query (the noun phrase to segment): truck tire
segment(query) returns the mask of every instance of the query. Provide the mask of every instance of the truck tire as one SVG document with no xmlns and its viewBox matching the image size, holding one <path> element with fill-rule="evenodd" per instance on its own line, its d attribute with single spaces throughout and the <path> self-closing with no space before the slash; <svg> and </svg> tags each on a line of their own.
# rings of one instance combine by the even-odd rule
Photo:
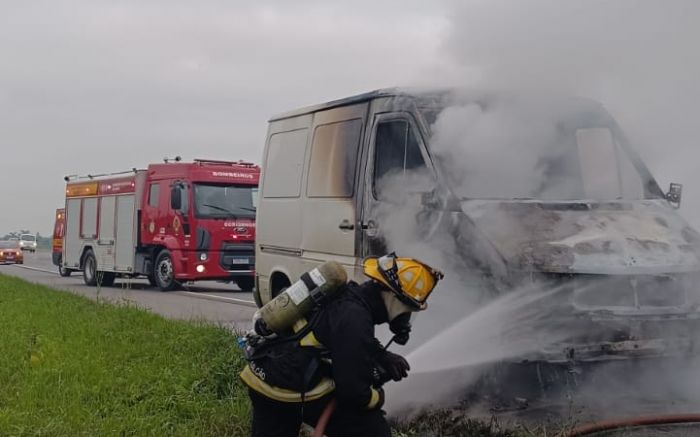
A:
<svg viewBox="0 0 700 437">
<path fill-rule="evenodd" d="M 71 275 L 72 271 L 66 268 L 62 265 L 62 257 L 59 257 L 57 263 L 58 261 L 58 272 L 61 277 L 68 277 Z"/>
<path fill-rule="evenodd" d="M 158 285 L 154 277 L 154 274 L 152 273 L 147 275 L 147 279 L 149 284 L 153 287 L 157 287 Z"/>
<path fill-rule="evenodd" d="M 89 286 L 97 286 L 97 266 L 96 259 L 94 253 L 91 249 L 88 249 L 85 254 L 83 264 L 83 279 L 85 284 Z"/>
<path fill-rule="evenodd" d="M 101 276 L 100 284 L 101 286 L 110 287 L 114 284 L 116 276 L 114 272 L 100 272 Z M 98 278 L 99 280 L 99 276 L 98 274 Z"/>
<path fill-rule="evenodd" d="M 160 252 L 156 258 L 153 275 L 157 286 L 161 291 L 171 291 L 176 289 L 179 284 L 175 279 L 175 275 L 171 253 L 165 249 Z"/>
<path fill-rule="evenodd" d="M 71 275 L 72 271 L 68 269 L 67 269 L 61 265 L 59 265 L 58 268 L 58 272 L 61 277 L 68 277 Z"/>
<path fill-rule="evenodd" d="M 241 290 L 241 291 L 248 292 L 252 291 L 254 287 L 254 279 L 251 275 L 251 277 L 245 276 L 247 277 L 240 277 L 235 279 L 235 281 L 237 285 Z"/>
</svg>

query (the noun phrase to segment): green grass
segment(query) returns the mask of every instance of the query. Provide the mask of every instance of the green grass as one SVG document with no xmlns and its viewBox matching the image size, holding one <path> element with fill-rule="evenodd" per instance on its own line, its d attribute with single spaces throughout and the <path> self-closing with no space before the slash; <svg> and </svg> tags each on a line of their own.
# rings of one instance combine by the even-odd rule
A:
<svg viewBox="0 0 700 437">
<path fill-rule="evenodd" d="M 0 275 L 0 435 L 65 436 L 142 436 L 146 435 L 209 436 L 248 436 L 250 408 L 246 391 L 237 376 L 243 362 L 232 334 L 223 328 L 166 319 L 137 308 L 97 302 L 16 279 Z"/>
</svg>

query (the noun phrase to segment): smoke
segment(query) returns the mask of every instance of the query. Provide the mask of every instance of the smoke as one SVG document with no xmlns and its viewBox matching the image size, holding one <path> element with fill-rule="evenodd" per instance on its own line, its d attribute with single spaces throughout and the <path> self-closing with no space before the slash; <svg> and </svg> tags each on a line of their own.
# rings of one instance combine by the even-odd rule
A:
<svg viewBox="0 0 700 437">
<path fill-rule="evenodd" d="M 590 185 L 606 174 L 605 132 L 584 132 L 595 145 L 590 173 L 578 175 L 578 182 L 572 185 L 571 168 L 564 165 L 557 170 L 568 177 L 552 180 L 552 167 L 542 162 L 561 160 L 561 133 L 557 127 L 564 109 L 553 96 L 581 96 L 602 102 L 617 121 L 663 187 L 672 181 L 686 184 L 683 213 L 696 226 L 700 224 L 700 197 L 690 194 L 700 188 L 700 177 L 696 175 L 695 107 L 700 99 L 700 57 L 693 55 L 699 34 L 695 22 L 700 13 L 700 4 L 691 0 L 666 2 L 622 0 L 616 2 L 540 0 L 527 1 L 466 1 L 454 5 L 443 49 L 454 67 L 438 79 L 478 90 L 504 90 L 519 98 L 502 101 L 455 100 L 432 120 L 431 150 L 457 196 L 465 198 L 505 198 L 528 197 L 561 199 L 584 198 L 637 198 L 627 187 L 641 181 L 629 175 L 629 162 L 621 163 L 620 193 L 611 192 L 608 185 Z M 414 319 L 414 336 L 407 354 L 413 370 L 407 381 L 387 386 L 390 412 L 397 413 L 406 408 L 456 400 L 493 365 L 558 345 L 562 340 L 586 334 L 585 326 L 549 324 L 556 308 L 554 296 L 562 294 L 561 288 L 543 282 L 509 289 L 488 273 L 478 274 L 479 258 L 489 259 L 493 254 L 472 246 L 473 259 L 465 263 L 462 242 L 455 233 L 458 211 L 426 212 L 421 203 L 427 192 L 447 197 L 426 173 L 411 172 L 384 179 L 382 195 L 396 201 L 374 211 L 389 248 L 421 259 L 446 271 L 446 277 L 430 300 L 429 310 Z M 697 366 L 681 360 L 671 363 L 642 360 L 638 367 L 607 365 L 587 374 L 574 401 L 591 406 L 614 405 L 615 395 L 627 391 L 629 412 L 654 406 L 641 400 L 648 394 L 655 394 L 664 411 L 678 411 L 700 402 L 695 385 L 685 382 L 698 380 Z M 686 319 L 665 333 L 667 337 L 697 339 L 697 324 Z M 604 410 L 597 411 L 603 416 L 624 412 L 622 408 Z M 617 292 L 612 283 L 609 292 Z"/>
<path fill-rule="evenodd" d="M 578 95 L 600 100 L 618 121 L 664 188 L 671 182 L 685 183 L 686 191 L 681 212 L 697 227 L 700 223 L 700 196 L 694 195 L 700 188 L 700 182 L 695 163 L 698 157 L 695 109 L 700 99 L 700 57 L 694 55 L 700 31 L 695 22 L 700 13 L 700 3 L 690 0 L 674 0 L 663 2 L 651 0 L 573 0 L 493 1 L 474 0 L 453 3 L 443 49 L 452 66 L 439 80 L 479 89 L 504 89 L 535 94 Z"/>
</svg>

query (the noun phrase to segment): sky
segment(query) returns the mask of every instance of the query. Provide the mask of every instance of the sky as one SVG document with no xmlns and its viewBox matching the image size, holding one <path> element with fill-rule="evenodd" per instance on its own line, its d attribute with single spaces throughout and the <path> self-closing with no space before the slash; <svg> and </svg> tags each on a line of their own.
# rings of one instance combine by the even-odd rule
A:
<svg viewBox="0 0 700 437">
<path fill-rule="evenodd" d="M 620 122 L 663 187 L 672 181 L 686 184 L 682 213 L 696 226 L 700 225 L 700 181 L 695 133 L 696 102 L 700 101 L 700 57 L 696 56 L 699 30 L 694 25 L 700 4 L 691 0 L 649 1 L 558 0 L 376 1 L 331 2 L 310 0 L 245 2 L 206 0 L 196 2 L 177 0 L 128 1 L 82 0 L 15 2 L 0 0 L 0 163 L 4 182 L 0 190 L 0 235 L 23 228 L 46 235 L 52 231 L 53 211 L 63 203 L 64 175 L 120 171 L 160 161 L 164 156 L 261 161 L 268 118 L 275 113 L 387 86 L 457 86 L 543 90 L 588 96 L 600 100 Z"/>
</svg>

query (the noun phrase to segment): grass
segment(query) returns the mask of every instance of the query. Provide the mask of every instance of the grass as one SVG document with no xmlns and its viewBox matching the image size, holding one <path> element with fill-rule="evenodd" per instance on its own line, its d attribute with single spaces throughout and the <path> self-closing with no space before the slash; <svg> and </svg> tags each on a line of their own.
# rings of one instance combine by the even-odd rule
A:
<svg viewBox="0 0 700 437">
<path fill-rule="evenodd" d="M 65 436 L 162 436 L 247 436 L 250 411 L 247 393 L 237 377 L 243 362 L 232 334 L 223 328 L 166 319 L 137 308 L 96 302 L 10 277 L 0 275 L 0 435 Z"/>
</svg>

